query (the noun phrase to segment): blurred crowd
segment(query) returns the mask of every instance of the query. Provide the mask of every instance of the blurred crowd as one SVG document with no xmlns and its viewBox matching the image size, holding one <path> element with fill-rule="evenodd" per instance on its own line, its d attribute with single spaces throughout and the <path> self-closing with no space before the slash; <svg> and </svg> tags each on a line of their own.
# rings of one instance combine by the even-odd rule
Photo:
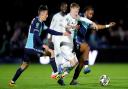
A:
<svg viewBox="0 0 128 89">
<path fill-rule="evenodd" d="M 115 1 L 109 3 L 108 0 L 100 0 L 99 2 L 95 0 L 80 0 L 82 1 L 76 0 L 57 0 L 51 4 L 50 1 L 51 0 L 38 0 L 34 2 L 31 0 L 16 0 L 12 1 L 8 0 L 3 0 L 5 1 L 1 1 L 0 6 L 1 7 L 0 10 L 2 11 L 0 15 L 0 43 L 1 41 L 0 48 L 0 54 L 1 56 L 8 55 L 13 55 L 13 53 L 16 53 L 18 56 L 18 52 L 22 52 L 22 50 L 24 47 L 26 41 L 29 25 L 32 19 L 37 13 L 37 9 L 39 5 L 44 3 L 48 5 L 49 9 L 49 17 L 47 22 L 46 23 L 49 27 L 50 22 L 52 18 L 53 14 L 59 11 L 59 3 L 63 1 L 67 1 L 69 5 L 72 2 L 77 2 L 81 7 L 80 11 L 82 12 L 83 8 L 87 5 L 89 5 L 89 4 L 94 6 L 96 15 L 96 19 L 100 19 L 103 20 L 104 23 L 103 24 L 107 22 L 104 22 L 112 18 L 118 20 L 116 21 L 117 25 L 115 27 L 101 31 L 96 32 L 94 31 L 90 31 L 88 37 L 88 41 L 92 48 L 97 48 L 95 49 L 102 48 L 113 48 L 128 47 L 127 45 L 128 43 L 128 38 L 127 15 L 126 10 L 128 10 L 127 7 L 127 3 L 126 5 L 124 1 L 116 1 L 120 3 L 118 4 L 117 2 L 115 5 Z M 13 13 L 8 13 L 8 11 L 10 11 Z M 121 6 L 119 8 L 119 5 L 123 5 Z M 107 18 L 105 21 L 104 18 Z M 6 8 L 4 7 L 7 6 Z M 114 8 L 113 6 L 114 4 Z"/>
<path fill-rule="evenodd" d="M 4 22 L 0 21 L 0 42 L 1 40 L 0 49 L 0 56 L 6 56 L 4 55 L 14 56 L 12 55 L 19 56 L 21 54 L 22 54 L 24 46 L 26 41 L 28 29 L 29 27 L 29 23 L 21 22 L 23 21 L 18 21 L 14 23 L 12 23 L 8 21 Z M 113 48 L 128 47 L 127 44 L 128 46 L 128 31 L 127 26 L 126 28 L 123 20 L 124 19 L 120 19 L 116 26 L 112 28 L 106 29 L 102 31 L 97 32 L 92 30 L 87 34 L 89 34 L 88 38 L 88 42 L 92 48 L 96 49 L 105 48 Z"/>
<path fill-rule="evenodd" d="M 126 24 L 128 24 L 122 19 L 120 19 L 117 23 L 116 21 L 116 26 L 112 28 L 107 29 L 103 31 L 99 31 L 99 32 L 92 31 L 89 37 L 89 41 L 91 46 L 95 48 L 127 48 L 128 46 L 128 28 Z"/>
<path fill-rule="evenodd" d="M 49 17 L 47 22 L 45 23 L 49 26 L 51 20 L 53 15 L 57 12 L 59 11 L 59 3 L 63 1 L 67 1 L 69 5 L 72 2 L 77 2 L 81 7 L 80 11 L 82 12 L 83 8 L 87 5 L 92 5 L 95 9 L 95 14 L 94 18 L 100 20 L 102 22 L 99 24 L 109 23 L 107 22 L 111 19 L 116 21 L 116 26 L 108 29 L 104 29 L 103 31 L 99 31 L 97 32 L 92 30 L 88 32 L 88 43 L 90 44 L 91 48 L 98 49 L 110 49 L 112 48 L 117 49 L 128 48 L 128 17 L 127 19 L 128 13 L 127 14 L 128 8 L 128 4 L 124 1 L 116 1 L 116 3 L 115 4 L 115 0 L 107 1 L 109 0 L 54 0 L 56 1 L 51 3 L 50 4 L 51 0 L 39 0 L 35 1 L 31 0 L 1 0 L 0 5 L 0 12 L 1 10 L 0 19 L 0 63 L 3 59 L 4 60 L 10 61 L 9 58 L 14 56 L 16 57 L 20 57 L 23 52 L 24 45 L 25 45 L 28 32 L 29 25 L 32 19 L 37 13 L 37 9 L 39 5 L 44 3 L 48 5 L 49 9 Z M 7 11 L 11 11 L 11 13 L 9 12 Z"/>
<path fill-rule="evenodd" d="M 27 35 L 28 28 L 26 23 L 19 21 L 18 21 L 14 23 L 12 23 L 8 21 L 4 22 L 0 21 L 0 42 L 1 40 L 0 49 L 0 56 L 4 56 L 8 55 L 10 56 L 14 54 L 12 53 L 16 53 L 17 55 L 21 53 L 23 50 L 25 43 Z"/>
</svg>

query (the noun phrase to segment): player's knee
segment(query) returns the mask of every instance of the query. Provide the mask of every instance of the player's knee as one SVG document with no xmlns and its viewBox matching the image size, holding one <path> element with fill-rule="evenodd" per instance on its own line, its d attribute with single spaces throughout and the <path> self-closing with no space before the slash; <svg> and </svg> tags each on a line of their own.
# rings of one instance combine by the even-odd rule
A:
<svg viewBox="0 0 128 89">
<path fill-rule="evenodd" d="M 86 51 L 89 51 L 90 49 L 88 45 L 89 44 L 84 43 L 80 45 L 80 50 L 82 53 Z"/>
<path fill-rule="evenodd" d="M 89 56 L 88 52 L 84 53 L 83 52 L 82 58 L 83 60 L 81 61 L 87 61 L 89 57 Z"/>
<path fill-rule="evenodd" d="M 45 55 L 47 56 L 51 56 L 51 52 L 47 51 L 45 51 Z"/>
<path fill-rule="evenodd" d="M 49 49 L 49 51 L 51 55 L 49 56 L 54 57 L 54 51 L 51 49 Z"/>
<path fill-rule="evenodd" d="M 71 60 L 69 60 L 73 68 L 74 67 L 78 64 L 78 61 L 75 57 Z"/>
<path fill-rule="evenodd" d="M 29 66 L 29 63 L 27 62 L 23 62 L 21 66 L 21 69 L 24 70 Z"/>
<path fill-rule="evenodd" d="M 72 67 L 76 67 L 74 66 L 78 65 L 78 61 L 75 61 L 72 65 Z"/>
</svg>

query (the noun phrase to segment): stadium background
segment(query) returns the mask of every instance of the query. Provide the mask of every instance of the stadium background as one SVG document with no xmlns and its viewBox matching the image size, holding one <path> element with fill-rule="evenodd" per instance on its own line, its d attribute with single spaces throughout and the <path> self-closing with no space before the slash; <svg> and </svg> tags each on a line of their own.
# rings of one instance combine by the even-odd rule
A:
<svg viewBox="0 0 128 89">
<path fill-rule="evenodd" d="M 87 5 L 91 5 L 93 6 L 95 10 L 95 14 L 93 20 L 99 23 L 104 24 L 109 23 L 110 21 L 114 21 L 118 24 L 116 26 L 110 29 L 102 31 L 96 32 L 91 32 L 90 34 L 89 41 L 94 48 L 98 50 L 98 56 L 96 61 L 99 62 L 128 62 L 128 24 L 128 12 L 127 14 L 128 8 L 128 4 L 126 1 L 114 0 L 65 0 L 69 4 L 73 2 L 78 2 L 76 3 L 80 4 L 81 8 L 80 12 L 82 13 L 83 8 Z M 63 0 L 53 0 L 55 1 L 47 0 L 1 0 L 0 3 L 0 12 L 1 10 L 0 17 L 0 63 L 19 63 L 21 60 L 22 51 L 26 40 L 28 29 L 28 27 L 33 17 L 34 18 L 37 14 L 37 10 L 39 5 L 42 4 L 47 4 L 49 8 L 49 16 L 47 22 L 46 20 L 46 24 L 49 26 L 51 19 L 53 15 L 54 14 L 59 11 L 59 5 Z M 39 62 L 33 59 L 32 62 Z"/>
<path fill-rule="evenodd" d="M 40 61 L 35 59 L 37 58 L 33 58 L 30 66 L 22 75 L 18 80 L 16 83 L 16 87 L 13 88 L 16 89 L 75 89 L 73 88 L 80 89 L 128 89 L 128 70 L 127 72 L 128 64 L 128 16 L 128 5 L 127 1 L 123 0 L 66 0 L 69 4 L 73 2 L 76 2 L 80 4 L 81 8 L 80 12 L 82 13 L 83 8 L 87 5 L 93 5 L 95 10 L 95 14 L 93 20 L 99 23 L 104 24 L 105 24 L 111 21 L 115 21 L 117 24 L 115 27 L 94 33 L 91 32 L 89 37 L 92 38 L 96 38 L 94 39 L 89 39 L 92 47 L 98 50 L 98 55 L 96 60 L 96 64 L 94 66 L 90 66 L 92 72 L 86 75 L 85 75 L 82 70 L 79 78 L 78 79 L 79 85 L 75 86 L 73 86 L 69 85 L 70 82 L 73 76 L 74 70 L 64 79 L 65 81 L 66 86 L 60 86 L 55 82 L 57 81 L 50 78 L 50 77 L 52 69 L 51 69 L 50 65 L 43 65 L 38 62 Z M 59 11 L 59 4 L 64 0 L 0 0 L 0 89 L 11 89 L 8 85 L 8 83 L 13 76 L 17 68 L 19 68 L 19 64 L 21 63 L 21 56 L 23 52 L 23 48 L 26 41 L 27 34 L 29 25 L 31 21 L 37 14 L 37 10 L 40 4 L 48 4 L 49 10 L 49 17 L 46 23 L 49 26 L 52 17 L 55 13 Z M 99 84 L 99 79 L 102 74 L 106 74 L 110 77 L 110 81 L 109 85 L 104 87 Z"/>
</svg>

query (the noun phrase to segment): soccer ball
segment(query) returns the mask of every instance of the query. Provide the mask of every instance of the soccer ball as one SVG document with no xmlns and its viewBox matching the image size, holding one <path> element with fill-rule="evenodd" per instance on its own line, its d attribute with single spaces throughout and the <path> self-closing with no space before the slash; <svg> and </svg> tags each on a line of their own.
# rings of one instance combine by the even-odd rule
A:
<svg viewBox="0 0 128 89">
<path fill-rule="evenodd" d="M 109 84 L 110 80 L 110 78 L 106 75 L 101 75 L 100 78 L 100 85 L 105 86 L 107 86 Z"/>
</svg>

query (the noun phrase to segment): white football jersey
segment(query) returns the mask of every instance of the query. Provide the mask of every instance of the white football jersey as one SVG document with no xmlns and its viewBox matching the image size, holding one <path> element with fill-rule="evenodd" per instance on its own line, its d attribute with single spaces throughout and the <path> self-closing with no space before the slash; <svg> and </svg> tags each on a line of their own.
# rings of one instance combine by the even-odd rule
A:
<svg viewBox="0 0 128 89">
<path fill-rule="evenodd" d="M 65 32 L 65 29 L 62 28 L 63 20 L 64 20 L 64 16 L 61 15 L 61 12 L 59 12 L 53 16 L 50 26 L 50 29 L 60 32 Z M 58 40 L 61 40 L 62 36 L 58 36 L 52 35 L 52 43 L 53 42 L 55 42 L 55 39 L 59 37 L 60 39 Z M 51 36 L 51 34 L 48 34 L 48 38 L 50 38 Z"/>
<path fill-rule="evenodd" d="M 64 32 L 64 29 L 62 29 L 63 19 L 64 21 L 64 16 L 62 16 L 60 12 L 56 14 L 55 14 L 52 19 L 50 26 L 50 29 L 52 29 L 59 32 Z"/>
<path fill-rule="evenodd" d="M 66 26 L 69 26 L 67 25 L 72 26 L 76 26 L 78 22 L 77 20 L 71 17 L 70 13 L 66 15 L 63 21 L 63 22 L 62 26 L 65 31 L 66 31 Z M 71 29 L 73 28 L 69 29 L 69 30 L 71 33 L 71 35 L 69 36 L 63 36 L 62 42 L 63 41 L 64 42 L 73 43 L 74 33 L 75 29 Z"/>
</svg>

